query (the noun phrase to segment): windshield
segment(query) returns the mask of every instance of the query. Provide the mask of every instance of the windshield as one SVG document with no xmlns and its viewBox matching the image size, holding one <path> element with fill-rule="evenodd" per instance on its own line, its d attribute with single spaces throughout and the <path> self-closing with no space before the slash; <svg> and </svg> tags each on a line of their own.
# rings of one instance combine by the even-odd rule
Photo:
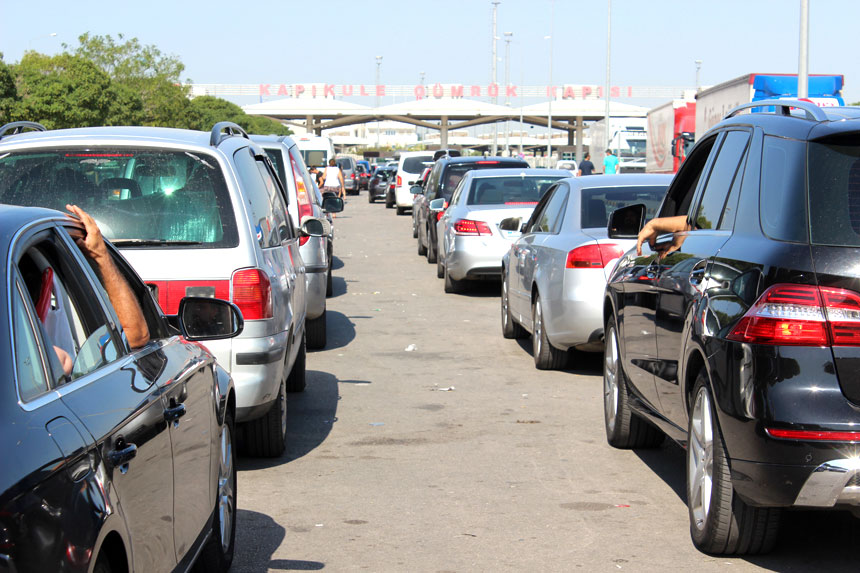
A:
<svg viewBox="0 0 860 573">
<path fill-rule="evenodd" d="M 238 245 L 237 230 L 228 191 L 218 161 L 210 156 L 179 151 L 127 148 L 103 149 L 61 149 L 24 153 L 10 153 L 0 157 L 0 203 L 44 207 L 65 211 L 66 204 L 76 204 L 95 218 L 105 237 L 113 241 L 133 239 L 139 241 L 184 243 L 184 247 L 225 247 Z"/>
<path fill-rule="evenodd" d="M 810 142 L 808 153 L 808 179 L 809 183 L 808 201 L 810 217 L 809 221 L 812 244 L 860 247 L 860 135 L 852 134 L 832 143 Z"/>
<path fill-rule="evenodd" d="M 327 164 L 326 157 L 326 151 L 322 150 L 310 150 L 302 149 L 301 152 L 303 160 L 308 167 L 314 166 L 318 167 L 322 167 Z"/>
<path fill-rule="evenodd" d="M 619 208 L 635 204 L 644 204 L 646 208 L 646 221 L 655 217 L 665 195 L 668 185 L 655 186 L 602 188 L 589 188 L 581 190 L 581 228 L 606 228 L 608 221 L 608 214 Z"/>
<path fill-rule="evenodd" d="M 477 178 L 473 180 L 466 204 L 473 205 L 535 205 L 551 186 L 562 177 L 512 176 L 508 177 L 497 177 Z"/>
<path fill-rule="evenodd" d="M 433 159 L 432 155 L 421 156 L 408 157 L 404 159 L 402 170 L 411 174 L 422 174 L 427 164 L 432 163 Z"/>
<path fill-rule="evenodd" d="M 442 197 L 449 200 L 460 181 L 468 171 L 479 169 L 528 168 L 528 164 L 520 160 L 516 160 L 498 161 L 494 160 L 492 161 L 473 161 L 450 164 L 443 173 L 443 178 L 441 188 L 437 198 Z"/>
</svg>

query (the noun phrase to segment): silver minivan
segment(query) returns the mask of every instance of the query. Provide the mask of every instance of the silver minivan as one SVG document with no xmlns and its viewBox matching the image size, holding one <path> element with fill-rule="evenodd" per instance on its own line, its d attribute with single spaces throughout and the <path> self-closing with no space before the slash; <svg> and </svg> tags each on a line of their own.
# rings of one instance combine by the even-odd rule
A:
<svg viewBox="0 0 860 573">
<path fill-rule="evenodd" d="M 326 218 L 326 212 L 313 188 L 313 182 L 301 156 L 301 152 L 291 138 L 286 136 L 262 136 L 252 135 L 251 139 L 260 145 L 266 152 L 273 163 L 276 171 L 287 192 L 287 209 L 294 226 L 298 227 L 307 217 Z M 303 236 L 299 240 L 299 249 L 304 263 L 307 280 L 306 300 L 307 308 L 306 328 L 308 349 L 320 349 L 325 347 L 327 338 L 326 321 L 326 303 L 327 287 L 330 279 L 331 235 L 320 237 Z M 330 212 L 342 211 L 343 201 L 334 197 L 328 200 L 337 206 L 328 208 Z"/>
<path fill-rule="evenodd" d="M 76 204 L 94 217 L 105 236 L 113 242 L 149 286 L 166 314 L 177 314 L 179 300 L 188 295 L 230 299 L 243 313 L 245 329 L 234 339 L 206 341 L 205 345 L 232 375 L 236 390 L 236 419 L 242 451 L 253 456 L 278 456 L 284 451 L 286 432 L 286 392 L 305 389 L 305 351 L 306 281 L 298 243 L 303 235 L 323 235 L 329 223 L 308 217 L 298 229 L 287 215 L 287 199 L 268 157 L 239 126 L 223 121 L 208 132 L 148 127 L 100 127 L 15 134 L 0 138 L 0 202 L 65 210 L 65 204 Z"/>
</svg>

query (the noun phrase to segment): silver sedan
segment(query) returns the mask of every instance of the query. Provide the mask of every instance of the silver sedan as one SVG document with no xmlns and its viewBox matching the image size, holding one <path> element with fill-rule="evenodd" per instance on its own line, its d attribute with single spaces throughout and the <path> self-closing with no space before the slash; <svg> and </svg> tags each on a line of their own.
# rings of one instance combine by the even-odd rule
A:
<svg viewBox="0 0 860 573">
<path fill-rule="evenodd" d="M 635 244 L 635 240 L 607 239 L 607 214 L 623 206 L 640 203 L 646 205 L 646 218 L 652 218 L 659 208 L 672 177 L 668 175 L 629 174 L 572 178 L 563 180 L 546 194 L 522 229 L 522 233 L 503 258 L 501 307 L 503 335 L 507 338 L 521 338 L 531 332 L 535 364 L 538 369 L 558 369 L 567 366 L 569 348 L 587 351 L 603 351 L 603 320 L 601 303 L 608 276 L 618 259 Z M 511 221 L 501 225 L 511 226 Z"/>
<path fill-rule="evenodd" d="M 436 212 L 441 214 L 437 224 L 439 277 L 445 280 L 445 292 L 458 292 L 464 289 L 470 280 L 497 279 L 501 276 L 501 260 L 519 234 L 519 229 L 499 229 L 499 223 L 506 218 L 528 219 L 540 199 L 554 183 L 571 175 L 568 170 L 527 169 L 517 168 L 476 170 L 467 172 L 454 191 L 450 204 L 443 214 L 439 205 L 431 205 L 431 215 Z"/>
</svg>

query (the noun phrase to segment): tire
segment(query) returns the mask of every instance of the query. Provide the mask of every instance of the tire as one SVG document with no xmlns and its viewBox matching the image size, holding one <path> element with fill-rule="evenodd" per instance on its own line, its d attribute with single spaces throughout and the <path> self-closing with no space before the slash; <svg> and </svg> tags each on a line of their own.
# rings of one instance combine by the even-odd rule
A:
<svg viewBox="0 0 860 573">
<path fill-rule="evenodd" d="M 696 548 L 706 553 L 724 555 L 759 554 L 768 552 L 773 548 L 778 534 L 781 511 L 777 508 L 763 508 L 750 506 L 734 494 L 729 464 L 706 373 L 704 369 L 696 377 L 689 422 L 686 471 L 687 475 L 687 499 L 692 539 Z"/>
<path fill-rule="evenodd" d="M 235 546 L 237 495 L 236 456 L 234 442 L 234 425 L 232 413 L 228 412 L 220 436 L 218 491 L 215 503 L 212 535 L 200 555 L 194 567 L 196 571 L 224 573 L 229 570 L 233 560 Z"/>
<path fill-rule="evenodd" d="M 455 280 L 451 278 L 446 266 L 444 269 L 444 292 L 449 293 L 460 293 L 464 291 L 466 287 L 465 280 Z"/>
<path fill-rule="evenodd" d="M 413 216 L 413 225 L 412 234 L 413 238 L 418 238 L 418 228 L 415 220 Z"/>
<path fill-rule="evenodd" d="M 103 550 L 99 555 L 96 561 L 95 565 L 93 569 L 93 573 L 112 573 L 114 570 L 114 568 L 109 555 Z"/>
<path fill-rule="evenodd" d="M 372 193 L 368 192 L 368 202 L 372 204 L 373 202 L 374 204 L 374 197 Z"/>
<path fill-rule="evenodd" d="M 326 297 L 332 296 L 333 292 L 333 286 L 332 275 L 331 264 L 327 270 L 326 289 Z"/>
<path fill-rule="evenodd" d="M 444 278 L 445 274 L 444 265 L 443 265 L 441 260 L 437 260 L 436 274 L 437 278 Z"/>
<path fill-rule="evenodd" d="M 515 321 L 509 310 L 509 298 L 506 275 L 503 272 L 502 279 L 501 308 L 501 313 L 502 333 L 504 338 L 509 339 L 520 339 L 525 337 L 526 333 L 522 326 Z"/>
<path fill-rule="evenodd" d="M 656 428 L 635 414 L 629 404 L 627 381 L 622 365 L 615 318 L 612 316 L 608 321 L 605 328 L 605 342 L 603 380 L 604 402 L 604 418 L 607 441 L 613 447 L 623 449 L 656 447 L 663 441 L 664 435 Z"/>
<path fill-rule="evenodd" d="M 289 389 L 288 382 L 284 381 L 281 385 L 276 398 L 268 412 L 262 417 L 246 422 L 243 427 L 243 453 L 252 457 L 266 457 L 271 458 L 280 456 L 285 449 L 287 408 L 286 401 L 286 393 Z"/>
<path fill-rule="evenodd" d="M 417 239 L 417 251 L 419 256 L 426 256 L 427 252 L 427 248 L 422 244 L 420 234 Z"/>
<path fill-rule="evenodd" d="M 323 349 L 326 345 L 327 338 L 326 319 L 326 312 L 325 309 L 321 316 L 306 321 L 306 325 L 307 347 L 313 349 Z"/>
<path fill-rule="evenodd" d="M 399 216 L 401 216 L 405 214 L 405 208 L 401 207 L 397 206 L 399 207 L 396 207 L 396 214 Z"/>
<path fill-rule="evenodd" d="M 386 208 L 390 209 L 394 207 L 394 204 L 393 199 L 391 199 L 389 195 L 386 195 L 386 197 L 385 204 Z"/>
<path fill-rule="evenodd" d="M 436 263 L 438 258 L 438 253 L 436 252 L 436 248 L 435 243 L 431 239 L 429 231 L 427 237 L 428 244 L 426 252 L 427 262 L 431 264 Z"/>
<path fill-rule="evenodd" d="M 534 361 L 537 369 L 544 370 L 557 370 L 565 367 L 568 357 L 567 351 L 560 350 L 552 346 L 547 337 L 543 320 L 543 311 L 540 296 L 536 294 L 532 309 L 533 325 L 533 333 L 532 337 Z"/>
<path fill-rule="evenodd" d="M 287 393 L 303 392 L 306 387 L 306 344 L 307 332 L 302 339 L 300 349 L 292 369 L 287 379 L 286 386 Z"/>
</svg>

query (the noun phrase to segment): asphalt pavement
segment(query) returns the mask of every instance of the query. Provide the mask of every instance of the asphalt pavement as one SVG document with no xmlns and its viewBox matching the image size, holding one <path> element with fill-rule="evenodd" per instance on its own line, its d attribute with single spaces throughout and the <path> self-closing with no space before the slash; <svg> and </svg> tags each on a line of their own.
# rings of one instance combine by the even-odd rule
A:
<svg viewBox="0 0 860 573">
<path fill-rule="evenodd" d="M 536 371 L 529 341 L 504 340 L 500 333 L 499 283 L 484 283 L 462 295 L 445 294 L 433 266 L 417 255 L 410 215 L 398 216 L 381 204 L 368 204 L 365 193 L 349 198 L 345 211 L 335 219 L 334 296 L 327 301 L 328 346 L 308 355 L 308 390 L 288 396 L 288 450 L 279 460 L 239 459 L 237 547 L 232 571 L 406 571 L 426 572 L 513 571 L 857 571 L 856 547 L 860 546 L 860 521 L 843 512 L 794 512 L 787 515 L 779 542 L 771 555 L 746 558 L 713 557 L 696 551 L 691 543 L 685 499 L 684 451 L 668 441 L 656 450 L 620 451 L 606 445 L 602 409 L 602 356 L 579 354 L 565 372 Z"/>
</svg>

